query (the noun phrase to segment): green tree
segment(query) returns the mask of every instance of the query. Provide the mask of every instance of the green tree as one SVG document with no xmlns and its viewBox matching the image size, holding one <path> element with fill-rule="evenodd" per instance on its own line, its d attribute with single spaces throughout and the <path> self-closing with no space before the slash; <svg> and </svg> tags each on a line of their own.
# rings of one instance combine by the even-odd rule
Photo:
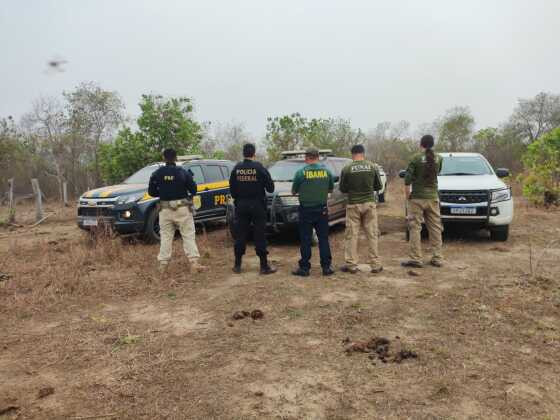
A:
<svg viewBox="0 0 560 420">
<path fill-rule="evenodd" d="M 523 182 L 523 192 L 526 197 L 533 202 L 539 204 L 558 204 L 560 197 L 560 128 L 556 128 L 548 133 L 543 135 L 538 139 L 528 146 L 527 151 L 523 157 L 523 161 L 526 172 L 521 178 Z"/>
<path fill-rule="evenodd" d="M 161 160 L 162 151 L 166 148 L 174 148 L 180 154 L 199 153 L 203 130 L 200 124 L 192 118 L 193 108 L 191 100 L 185 97 L 173 98 L 166 98 L 154 95 L 143 95 L 140 104 L 141 114 L 137 121 L 138 131 L 133 131 L 129 128 L 122 129 L 118 134 L 113 144 L 101 143 L 100 152 L 100 168 L 104 180 L 112 183 L 121 181 L 132 173 L 146 165 Z"/>
<path fill-rule="evenodd" d="M 297 113 L 268 119 L 265 141 L 269 160 L 278 160 L 282 151 L 287 150 L 296 150 L 311 146 L 323 149 L 332 149 L 337 156 L 348 156 L 350 147 L 354 144 L 363 142 L 365 138 L 361 131 L 353 129 L 349 121 L 339 118 L 320 118 L 308 119 Z"/>
<path fill-rule="evenodd" d="M 447 111 L 446 115 L 436 123 L 438 129 L 437 144 L 438 151 L 453 152 L 467 151 L 471 143 L 475 121 L 468 107 L 455 107 Z"/>
</svg>

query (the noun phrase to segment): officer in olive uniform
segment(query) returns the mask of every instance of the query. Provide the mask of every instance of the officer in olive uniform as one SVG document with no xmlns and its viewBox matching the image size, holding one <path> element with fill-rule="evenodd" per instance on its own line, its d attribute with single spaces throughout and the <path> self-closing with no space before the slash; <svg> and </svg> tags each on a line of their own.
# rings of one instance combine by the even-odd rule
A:
<svg viewBox="0 0 560 420">
<path fill-rule="evenodd" d="M 319 163 L 319 151 L 315 148 L 308 148 L 305 153 L 305 161 L 307 165 L 298 171 L 295 175 L 292 186 L 292 194 L 298 194 L 300 203 L 299 212 L 299 226 L 301 258 L 299 262 L 299 268 L 293 271 L 293 275 L 305 277 L 310 273 L 311 246 L 313 229 L 317 232 L 319 243 L 320 259 L 323 275 L 332 275 L 334 271 L 331 266 L 332 260 L 328 237 L 329 231 L 327 202 L 329 193 L 333 191 L 334 185 L 334 178 L 330 171 L 323 165 Z"/>
<path fill-rule="evenodd" d="M 407 267 L 422 268 L 424 264 L 421 241 L 422 223 L 424 220 L 429 233 L 429 238 L 432 250 L 432 257 L 430 261 L 431 266 L 439 267 L 443 266 L 442 245 L 442 237 L 443 227 L 441 222 L 438 189 L 438 176 L 442 166 L 442 158 L 433 152 L 434 138 L 430 135 L 426 135 L 421 138 L 420 146 L 424 152 L 414 157 L 408 167 L 405 179 L 405 195 L 407 200 L 407 214 L 410 236 L 410 251 L 409 260 L 403 261 L 400 265 Z"/>
<path fill-rule="evenodd" d="M 267 214 L 266 209 L 266 192 L 274 193 L 274 183 L 267 169 L 261 164 L 255 161 L 256 147 L 249 143 L 243 146 L 243 152 L 244 160 L 236 165 L 233 169 L 230 176 L 230 192 L 235 204 L 235 224 L 234 228 L 235 236 L 234 252 L 235 260 L 233 270 L 236 274 L 241 272 L 242 257 L 245 253 L 247 238 L 251 223 L 253 224 L 254 241 L 256 252 L 260 259 L 260 274 L 265 275 L 275 273 L 277 269 L 268 263 L 267 254 L 268 254 L 265 234 Z"/>
<path fill-rule="evenodd" d="M 378 246 L 378 222 L 375 198 L 375 192 L 382 188 L 381 179 L 377 165 L 365 159 L 365 150 L 363 145 L 354 145 L 351 149 L 353 161 L 343 168 L 340 179 L 340 191 L 348 194 L 348 204 L 346 208 L 345 256 L 346 264 L 341 271 L 354 274 L 358 272 L 358 263 L 359 259 L 358 244 L 360 232 L 362 228 L 368 241 L 369 251 L 368 257 L 372 274 L 380 273 L 383 269 L 379 259 Z"/>
<path fill-rule="evenodd" d="M 172 255 L 172 244 L 177 227 L 182 235 L 184 252 L 190 263 L 191 270 L 202 271 L 207 269 L 199 263 L 199 253 L 195 239 L 195 229 L 192 208 L 192 197 L 197 194 L 197 186 L 190 173 L 182 167 L 176 166 L 177 152 L 172 149 L 166 149 L 163 153 L 166 164 L 155 171 L 150 178 L 148 192 L 152 197 L 160 197 L 160 208 L 159 217 L 160 235 L 161 241 L 158 259 L 160 263 L 160 270 L 164 271 Z"/>
</svg>

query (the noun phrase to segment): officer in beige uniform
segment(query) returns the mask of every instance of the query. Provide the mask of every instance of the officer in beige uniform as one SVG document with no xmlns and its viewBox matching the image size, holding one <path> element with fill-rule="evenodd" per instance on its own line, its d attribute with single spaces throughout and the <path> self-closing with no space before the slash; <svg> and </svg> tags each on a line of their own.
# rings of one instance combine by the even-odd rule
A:
<svg viewBox="0 0 560 420">
<path fill-rule="evenodd" d="M 206 268 L 199 263 L 199 253 L 195 239 L 195 229 L 192 206 L 192 197 L 197 194 L 197 186 L 191 174 L 182 167 L 176 166 L 177 152 L 172 149 L 166 149 L 164 153 L 165 165 L 157 169 L 150 177 L 148 193 L 153 197 L 159 197 L 161 209 L 159 215 L 160 234 L 161 240 L 158 258 L 160 265 L 160 270 L 164 271 L 172 256 L 172 244 L 176 229 L 180 231 L 183 241 L 183 249 L 190 263 L 191 271 L 202 271 Z"/>
<path fill-rule="evenodd" d="M 441 267 L 443 263 L 442 248 L 442 237 L 443 227 L 441 222 L 438 189 L 438 175 L 441 169 L 442 161 L 441 157 L 435 154 L 433 150 L 434 144 L 434 138 L 430 135 L 424 135 L 421 140 L 420 145 L 424 152 L 413 158 L 408 167 L 405 179 L 405 194 L 407 201 L 407 213 L 410 236 L 410 256 L 409 260 L 402 262 L 402 266 L 407 267 L 422 268 L 424 264 L 421 241 L 421 233 L 423 220 L 427 226 L 432 253 L 430 264 L 436 267 Z"/>
<path fill-rule="evenodd" d="M 365 159 L 365 150 L 363 145 L 354 145 L 351 150 L 353 162 L 349 163 L 341 172 L 339 188 L 341 192 L 348 194 L 348 204 L 346 210 L 346 224 L 345 255 L 346 265 L 341 268 L 343 272 L 357 273 L 359 260 L 358 243 L 360 232 L 362 228 L 368 241 L 369 253 L 368 257 L 372 273 L 379 273 L 383 270 L 378 253 L 378 223 L 375 196 L 375 192 L 382 188 L 381 179 L 377 165 Z"/>
</svg>

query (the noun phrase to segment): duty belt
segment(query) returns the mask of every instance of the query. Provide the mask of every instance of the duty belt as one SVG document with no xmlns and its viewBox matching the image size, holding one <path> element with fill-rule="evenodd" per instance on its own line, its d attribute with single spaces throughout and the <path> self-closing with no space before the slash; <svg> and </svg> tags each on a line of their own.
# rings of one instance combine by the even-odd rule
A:
<svg viewBox="0 0 560 420">
<path fill-rule="evenodd" d="M 181 199 L 179 200 L 174 200 L 166 201 L 160 200 L 160 204 L 162 209 L 166 209 L 175 210 L 181 207 L 190 206 L 192 205 L 192 202 L 186 199 Z"/>
</svg>

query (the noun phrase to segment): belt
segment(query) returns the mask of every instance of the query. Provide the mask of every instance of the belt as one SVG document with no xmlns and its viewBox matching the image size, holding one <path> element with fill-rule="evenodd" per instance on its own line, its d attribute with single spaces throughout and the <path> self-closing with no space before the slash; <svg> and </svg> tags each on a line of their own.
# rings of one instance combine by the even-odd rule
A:
<svg viewBox="0 0 560 420">
<path fill-rule="evenodd" d="M 178 200 L 170 200 L 168 201 L 160 200 L 160 204 L 162 209 L 168 209 L 175 210 L 181 207 L 192 205 L 192 202 L 186 199 L 182 199 Z"/>
</svg>

